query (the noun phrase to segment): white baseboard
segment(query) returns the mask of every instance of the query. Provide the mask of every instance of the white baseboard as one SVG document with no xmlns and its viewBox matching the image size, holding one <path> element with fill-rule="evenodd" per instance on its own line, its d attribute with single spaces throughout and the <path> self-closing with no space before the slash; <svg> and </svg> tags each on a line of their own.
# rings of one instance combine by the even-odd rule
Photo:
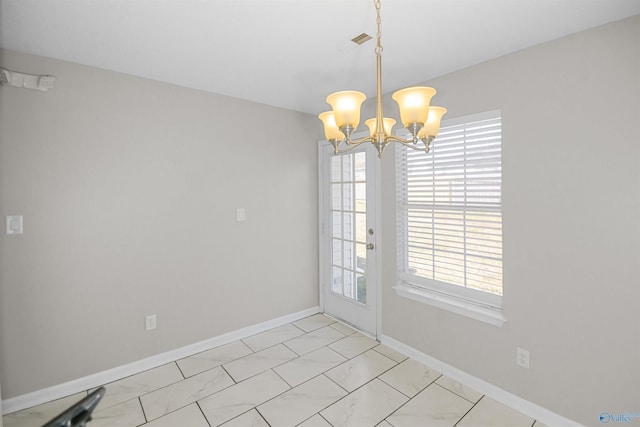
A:
<svg viewBox="0 0 640 427">
<path fill-rule="evenodd" d="M 382 335 L 381 342 L 385 345 L 419 362 L 436 370 L 458 382 L 463 384 L 530 417 L 550 426 L 583 427 L 583 425 L 555 413 L 487 382 L 458 369 L 388 336 Z"/>
<path fill-rule="evenodd" d="M 2 415 L 4 415 L 84 391 L 136 374 L 174 361 L 204 351 L 280 326 L 290 323 L 320 312 L 319 307 L 313 307 L 308 309 L 263 322 L 173 350 L 81 378 L 26 394 L 7 399 L 1 402 Z"/>
</svg>

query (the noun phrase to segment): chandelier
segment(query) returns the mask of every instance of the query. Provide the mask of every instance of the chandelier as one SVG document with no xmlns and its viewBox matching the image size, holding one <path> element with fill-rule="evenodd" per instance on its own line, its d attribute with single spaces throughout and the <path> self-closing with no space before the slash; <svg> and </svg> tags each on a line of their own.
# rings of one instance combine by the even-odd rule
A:
<svg viewBox="0 0 640 427">
<path fill-rule="evenodd" d="M 436 94 L 436 90 L 430 87 L 412 87 L 396 91 L 392 96 L 399 106 L 400 116 L 403 126 L 411 133 L 411 138 L 405 139 L 392 135 L 392 128 L 396 123 L 395 119 L 383 117 L 382 96 L 382 81 L 381 77 L 382 63 L 380 0 L 374 0 L 377 17 L 377 44 L 375 49 L 376 59 L 376 117 L 364 121 L 369 129 L 369 136 L 353 140 L 351 136 L 358 126 L 360 121 L 360 109 L 367 96 L 363 93 L 356 91 L 342 91 L 331 94 L 326 98 L 327 103 L 331 105 L 332 111 L 323 112 L 318 116 L 324 125 L 325 137 L 333 145 L 335 154 L 349 151 L 363 143 L 370 142 L 377 148 L 379 158 L 382 158 L 382 152 L 389 142 L 397 142 L 415 150 L 429 152 L 430 145 L 439 132 L 441 118 L 447 112 L 446 108 L 434 106 L 430 106 L 431 98 Z"/>
</svg>

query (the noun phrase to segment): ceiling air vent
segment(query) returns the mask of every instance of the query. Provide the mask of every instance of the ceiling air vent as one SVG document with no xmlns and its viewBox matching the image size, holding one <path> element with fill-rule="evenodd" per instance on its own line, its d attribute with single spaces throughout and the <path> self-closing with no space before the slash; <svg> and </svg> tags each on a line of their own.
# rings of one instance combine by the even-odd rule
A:
<svg viewBox="0 0 640 427">
<path fill-rule="evenodd" d="M 373 38 L 369 35 L 365 33 L 363 33 L 353 38 L 351 41 L 359 45 L 361 45 L 371 39 Z"/>
</svg>

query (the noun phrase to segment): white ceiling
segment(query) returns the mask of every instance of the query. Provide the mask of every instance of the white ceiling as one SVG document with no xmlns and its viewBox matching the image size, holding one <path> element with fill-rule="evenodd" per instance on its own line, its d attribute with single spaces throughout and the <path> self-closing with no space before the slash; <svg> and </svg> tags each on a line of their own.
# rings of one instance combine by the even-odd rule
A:
<svg viewBox="0 0 640 427">
<path fill-rule="evenodd" d="M 375 40 L 358 47 L 349 40 L 364 31 L 375 36 L 375 10 L 371 0 L 0 0 L 0 47 L 79 63 L 314 114 L 329 109 L 323 99 L 331 92 L 348 89 L 361 90 L 370 97 L 375 95 Z M 640 13 L 640 0 L 382 0 L 383 91 L 388 92 L 568 34 Z"/>
</svg>

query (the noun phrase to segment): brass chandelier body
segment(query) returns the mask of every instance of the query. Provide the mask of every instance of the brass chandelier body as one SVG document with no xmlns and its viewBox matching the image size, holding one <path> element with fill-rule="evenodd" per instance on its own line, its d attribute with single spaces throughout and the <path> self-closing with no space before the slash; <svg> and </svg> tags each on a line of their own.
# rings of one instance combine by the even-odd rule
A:
<svg viewBox="0 0 640 427">
<path fill-rule="evenodd" d="M 441 118 L 447 111 L 444 107 L 430 106 L 431 99 L 437 91 L 430 87 L 413 87 L 399 90 L 391 96 L 399 105 L 401 122 L 411 134 L 411 138 L 405 139 L 392 135 L 392 129 L 396 121 L 390 118 L 384 118 L 382 102 L 382 58 L 380 0 L 374 0 L 377 16 L 376 73 L 376 117 L 364 122 L 369 128 L 369 136 L 353 140 L 351 136 L 359 124 L 360 118 L 360 108 L 366 97 L 365 93 L 354 91 L 343 91 L 334 93 L 328 96 L 326 100 L 332 107 L 332 111 L 323 112 L 319 116 L 324 125 L 325 137 L 333 145 L 335 154 L 349 151 L 363 143 L 370 142 L 375 146 L 380 158 L 385 147 L 391 142 L 397 142 L 410 148 L 428 153 L 432 142 L 436 137 L 439 131 Z"/>
</svg>

